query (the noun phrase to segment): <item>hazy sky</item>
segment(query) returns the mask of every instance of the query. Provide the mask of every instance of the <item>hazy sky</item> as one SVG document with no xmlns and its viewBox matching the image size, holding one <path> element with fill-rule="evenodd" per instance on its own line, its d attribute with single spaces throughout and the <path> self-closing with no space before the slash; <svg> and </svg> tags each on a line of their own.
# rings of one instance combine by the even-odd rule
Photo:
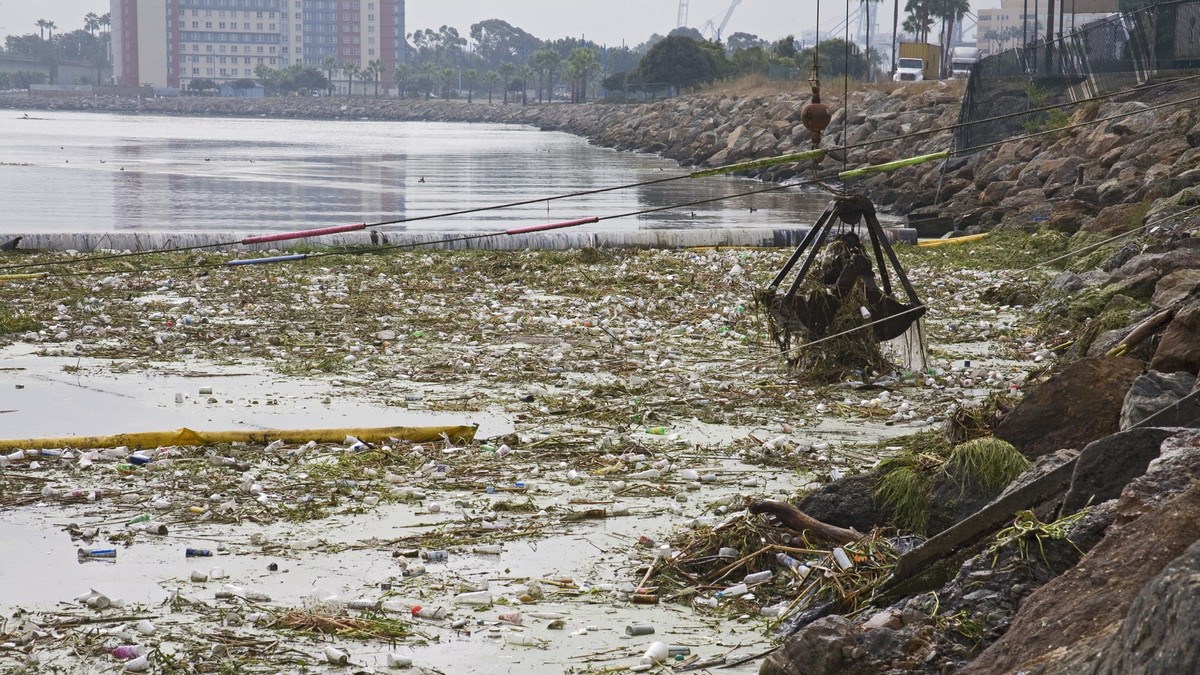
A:
<svg viewBox="0 0 1200 675">
<path fill-rule="evenodd" d="M 484 19 L 500 18 L 543 39 L 583 36 L 602 44 L 620 45 L 622 40 L 631 46 L 638 44 L 654 33 L 667 34 L 676 24 L 679 0 L 407 0 L 407 29 L 437 28 L 444 24 L 453 26 L 466 36 L 470 25 Z M 771 40 L 812 29 L 817 0 L 743 0 L 734 12 L 724 34 L 743 31 Z M 0 35 L 37 33 L 36 20 L 43 18 L 55 22 L 61 32 L 83 28 L 83 16 L 89 12 L 103 14 L 109 11 L 108 0 L 0 0 Z M 710 20 L 719 25 L 732 0 L 689 0 L 688 25 L 701 28 Z M 839 2 L 822 2 L 822 31 L 833 30 L 845 13 L 845 3 Z M 859 0 L 851 0 L 852 8 L 858 7 Z"/>
</svg>

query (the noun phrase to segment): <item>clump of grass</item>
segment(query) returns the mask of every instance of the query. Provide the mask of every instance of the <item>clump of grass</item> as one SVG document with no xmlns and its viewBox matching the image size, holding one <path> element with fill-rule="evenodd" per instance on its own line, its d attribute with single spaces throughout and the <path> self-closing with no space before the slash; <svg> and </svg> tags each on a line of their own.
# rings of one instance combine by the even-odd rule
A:
<svg viewBox="0 0 1200 675">
<path fill-rule="evenodd" d="M 964 488 L 968 485 L 975 485 L 989 493 L 994 493 L 999 491 L 1027 469 L 1032 463 L 1010 444 L 994 437 L 986 437 L 972 440 L 961 444 L 954 448 L 946 462 L 945 468 L 948 473 L 956 478 Z"/>
<path fill-rule="evenodd" d="M 880 467 L 882 474 L 878 482 L 874 496 L 892 515 L 892 519 L 898 527 L 916 532 L 924 532 L 929 520 L 929 498 L 932 491 L 935 476 L 945 461 L 943 456 L 927 452 L 904 452 L 883 462 Z"/>
<path fill-rule="evenodd" d="M 33 318 L 26 315 L 17 313 L 7 309 L 0 308 L 0 335 L 21 333 L 25 332 L 38 330 L 42 328 L 42 324 Z"/>
</svg>

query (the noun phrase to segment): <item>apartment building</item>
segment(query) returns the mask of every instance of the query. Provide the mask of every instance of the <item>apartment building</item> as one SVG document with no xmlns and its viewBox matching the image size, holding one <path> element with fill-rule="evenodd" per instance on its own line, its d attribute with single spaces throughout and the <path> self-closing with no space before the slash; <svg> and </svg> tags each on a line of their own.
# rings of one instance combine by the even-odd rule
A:
<svg viewBox="0 0 1200 675">
<path fill-rule="evenodd" d="M 404 60 L 404 0 L 110 0 L 113 29 L 114 74 L 119 85 L 185 88 L 192 79 L 209 79 L 221 84 L 241 79 L 253 79 L 260 65 L 279 70 L 295 64 L 315 66 L 325 71 L 326 57 L 332 57 L 340 67 L 346 64 L 364 68 L 372 61 L 382 61 L 387 74 Z M 381 82 L 388 88 L 393 87 L 392 77 L 382 77 Z"/>
</svg>

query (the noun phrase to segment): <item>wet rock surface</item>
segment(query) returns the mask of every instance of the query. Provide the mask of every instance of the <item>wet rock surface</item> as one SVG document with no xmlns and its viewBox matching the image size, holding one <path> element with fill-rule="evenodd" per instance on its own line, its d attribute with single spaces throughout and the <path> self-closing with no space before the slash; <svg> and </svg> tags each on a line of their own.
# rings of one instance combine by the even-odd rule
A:
<svg viewBox="0 0 1200 675">
<path fill-rule="evenodd" d="M 1127 390 L 1142 371 L 1143 365 L 1131 359 L 1089 359 L 1074 362 L 1060 373 L 1033 389 L 997 427 L 996 436 L 1010 442 L 1029 457 L 1034 458 L 1061 448 L 1079 448 L 1118 430 L 1121 410 Z"/>
</svg>

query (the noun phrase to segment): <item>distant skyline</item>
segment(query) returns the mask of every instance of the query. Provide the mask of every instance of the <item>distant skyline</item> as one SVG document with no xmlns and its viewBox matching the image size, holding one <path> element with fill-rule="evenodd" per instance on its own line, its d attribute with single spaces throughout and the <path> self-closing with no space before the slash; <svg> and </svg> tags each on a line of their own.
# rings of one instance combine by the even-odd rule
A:
<svg viewBox="0 0 1200 675">
<path fill-rule="evenodd" d="M 502 19 L 542 39 L 583 38 L 608 46 L 637 46 L 655 33 L 665 35 L 676 26 L 679 0 L 606 0 L 602 2 L 574 0 L 406 0 L 406 31 L 450 25 L 467 37 L 471 24 L 490 18 Z M 743 0 L 735 9 L 723 37 L 736 32 L 748 32 L 770 41 L 811 31 L 816 17 L 817 0 Z M 66 32 L 83 28 L 83 18 L 89 11 L 101 15 L 110 11 L 108 0 L 0 0 L 0 35 L 21 35 L 39 32 L 35 23 L 39 18 L 56 22 L 59 31 Z M 718 26 L 731 5 L 731 0 L 689 0 L 688 25 L 700 29 L 710 22 Z M 837 31 L 832 37 L 844 37 L 845 2 L 821 4 L 821 27 L 823 40 L 828 31 Z M 876 24 L 880 32 L 890 31 L 891 4 L 885 1 L 877 6 L 882 16 Z M 977 0 L 971 4 L 981 7 L 998 4 L 998 0 Z M 851 11 L 857 11 L 859 0 L 851 0 Z"/>
</svg>

